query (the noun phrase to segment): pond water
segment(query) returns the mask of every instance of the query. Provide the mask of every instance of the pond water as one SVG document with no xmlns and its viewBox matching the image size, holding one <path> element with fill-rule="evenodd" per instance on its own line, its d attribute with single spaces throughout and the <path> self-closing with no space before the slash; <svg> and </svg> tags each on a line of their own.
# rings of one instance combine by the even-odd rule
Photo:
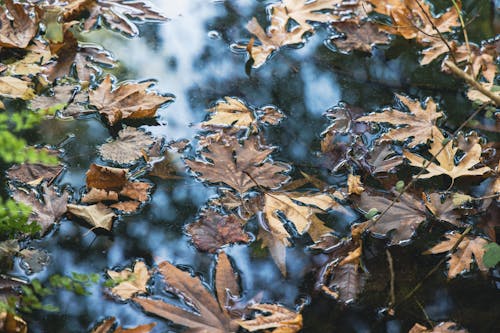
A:
<svg viewBox="0 0 500 333">
<path fill-rule="evenodd" d="M 157 122 L 142 127 L 156 135 L 164 136 L 168 141 L 187 138 L 196 143 L 197 124 L 206 118 L 206 109 L 223 96 L 236 96 L 254 106 L 274 104 L 288 116 L 278 127 L 265 129 L 269 143 L 280 146 L 273 159 L 291 162 L 295 168 L 315 171 L 334 185 L 345 185 L 345 175 L 331 175 L 328 170 L 317 169 L 320 134 L 329 125 L 323 112 L 343 101 L 370 112 L 394 103 L 394 92 L 421 98 L 432 96 L 448 114 L 447 129 L 454 130 L 472 110 L 470 102 L 455 92 L 456 82 L 439 72 L 438 65 L 425 69 L 418 67 L 418 55 L 412 43 L 398 39 L 389 46 L 377 47 L 371 55 L 356 53 L 349 55 L 333 52 L 323 41 L 330 32 L 322 27 L 302 48 L 282 50 L 263 66 L 247 74 L 244 55 L 235 51 L 231 45 L 251 38 L 244 26 L 254 15 L 265 23 L 265 7 L 272 1 L 233 0 L 229 1 L 190 0 L 156 1 L 154 5 L 169 18 L 170 22 L 142 24 L 140 38 L 128 39 L 116 33 L 103 30 L 83 35 L 87 40 L 101 45 L 112 52 L 120 64 L 112 73 L 120 80 L 157 79 L 156 90 L 175 95 L 175 102 L 160 110 Z M 262 290 L 264 301 L 278 302 L 292 308 L 304 303 L 304 332 L 406 332 L 415 322 L 426 323 L 424 311 L 432 321 L 455 320 L 474 332 L 500 332 L 500 292 L 490 280 L 474 274 L 448 282 L 444 273 L 434 274 L 416 295 L 422 309 L 413 301 L 403 304 L 392 317 L 382 311 L 387 304 L 388 294 L 387 263 L 385 257 L 374 255 L 367 259 L 366 267 L 372 274 L 357 303 L 345 307 L 318 292 L 311 292 L 316 276 L 310 272 L 326 259 L 321 256 L 314 256 L 301 242 L 287 251 L 289 275 L 285 279 L 267 253 L 254 245 L 235 245 L 225 248 L 240 273 L 245 297 L 251 297 Z M 128 267 L 138 257 L 150 265 L 163 259 L 188 268 L 211 284 L 214 255 L 197 251 L 182 227 L 193 221 L 209 197 L 216 195 L 215 188 L 204 185 L 191 176 L 173 180 L 150 179 L 155 185 L 151 200 L 138 214 L 122 217 L 115 223 L 112 235 L 92 231 L 76 222 L 65 219 L 43 239 L 32 241 L 29 245 L 49 252 L 51 260 L 45 271 L 29 276 L 43 280 L 55 273 L 102 273 L 111 268 Z M 32 332 L 85 332 L 98 320 L 106 316 L 116 316 L 125 327 L 155 321 L 159 323 L 154 332 L 179 332 L 181 328 L 158 318 L 146 316 L 137 306 L 108 298 L 98 286 L 91 288 L 92 296 L 79 296 L 63 291 L 47 298 L 48 302 L 61 307 L 57 313 L 36 312 L 26 317 Z M 98 156 L 96 147 L 106 141 L 117 129 L 110 130 L 96 114 L 76 120 L 48 120 L 43 123 L 33 141 L 56 145 L 64 141 L 66 170 L 59 183 L 74 189 L 76 199 L 85 186 L 85 173 L 91 163 L 104 163 Z M 429 245 L 424 243 L 410 248 L 396 247 L 392 249 L 396 262 L 396 287 L 408 289 L 418 283 L 439 258 L 419 255 Z M 489 22 L 493 13 L 488 1 L 475 1 L 479 15 L 470 29 L 471 38 L 490 37 L 495 34 Z M 331 218 L 330 226 L 343 233 L 353 221 L 362 221 L 361 215 L 353 213 Z M 384 241 L 373 238 L 366 247 L 374 253 L 382 253 Z M 17 263 L 13 275 L 25 274 Z M 494 134 L 486 133 L 493 140 L 497 139 Z"/>
</svg>

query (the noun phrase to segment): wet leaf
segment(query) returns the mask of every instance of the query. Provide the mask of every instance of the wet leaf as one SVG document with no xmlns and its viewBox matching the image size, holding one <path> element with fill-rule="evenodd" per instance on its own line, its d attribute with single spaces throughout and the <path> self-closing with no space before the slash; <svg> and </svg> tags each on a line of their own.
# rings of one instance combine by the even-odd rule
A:
<svg viewBox="0 0 500 333">
<path fill-rule="evenodd" d="M 40 184 L 44 181 L 52 182 L 54 179 L 60 175 L 64 168 L 62 164 L 56 165 L 49 165 L 38 163 L 24 163 L 22 164 L 14 165 L 7 170 L 7 176 L 9 180 L 14 181 L 22 182 L 31 186 L 36 186 Z"/>
<path fill-rule="evenodd" d="M 48 187 L 45 183 L 42 188 L 43 202 L 39 201 L 37 197 L 36 192 L 32 191 L 28 194 L 20 190 L 15 190 L 12 195 L 13 199 L 32 207 L 32 211 L 29 220 L 38 223 L 42 229 L 42 234 L 45 234 L 61 217 L 67 211 L 68 192 L 64 192 L 60 196 L 52 187 Z"/>
<path fill-rule="evenodd" d="M 120 131 L 116 140 L 104 144 L 99 147 L 99 151 L 103 158 L 119 164 L 129 164 L 133 163 L 143 156 L 144 153 L 154 142 L 153 138 L 145 132 L 132 127 L 126 127 Z"/>
<path fill-rule="evenodd" d="M 498 245 L 498 244 L 493 242 L 486 245 L 485 248 L 486 251 L 483 257 L 483 261 L 485 266 L 488 268 L 494 268 L 500 261 L 500 245 Z"/>
<path fill-rule="evenodd" d="M 140 294 L 147 293 L 147 283 L 150 278 L 150 274 L 144 262 L 140 261 L 136 261 L 134 265 L 133 270 L 129 268 L 124 269 L 120 271 L 116 271 L 108 270 L 107 273 L 113 281 L 117 283 L 110 291 L 114 294 L 125 300 L 129 299 L 136 294 Z"/>
<path fill-rule="evenodd" d="M 468 331 L 464 329 L 459 329 L 457 324 L 453 322 L 442 322 L 437 325 L 432 328 L 433 329 L 428 329 L 424 326 L 417 323 L 412 327 L 408 333 L 468 333 Z"/>
<path fill-rule="evenodd" d="M 440 133 L 439 129 L 436 125 L 436 120 L 442 116 L 442 112 L 436 112 L 436 105 L 433 100 L 429 97 L 424 110 L 419 101 L 411 99 L 402 95 L 396 95 L 401 102 L 409 109 L 410 113 L 400 111 L 393 109 L 386 110 L 380 113 L 376 113 L 358 118 L 357 121 L 370 122 L 388 123 L 392 125 L 402 125 L 404 126 L 396 129 L 390 129 L 388 132 L 381 136 L 380 141 L 399 141 L 403 142 L 412 137 L 412 140 L 408 143 L 408 147 L 413 147 L 420 143 L 425 143 L 429 140 L 434 138 L 435 135 Z"/>
<path fill-rule="evenodd" d="M 20 316 L 14 315 L 10 313 L 5 311 L 6 312 L 0 312 L 0 331 L 7 333 L 28 333 L 28 324 Z"/>
<path fill-rule="evenodd" d="M 210 120 L 201 123 L 201 127 L 229 127 L 233 126 L 235 127 L 254 128 L 256 119 L 251 109 L 250 110 L 244 102 L 236 98 L 227 96 L 222 100 L 218 101 L 214 107 L 208 110 L 210 113 Z"/>
<path fill-rule="evenodd" d="M 399 244 L 409 242 L 420 224 L 426 220 L 425 207 L 421 201 L 415 199 L 408 194 L 403 194 L 399 200 L 380 218 L 378 219 L 376 224 L 369 228 L 370 232 L 376 235 L 383 236 L 388 236 L 390 239 L 390 244 Z M 391 204 L 392 200 L 388 198 L 368 194 L 367 192 L 363 192 L 360 197 L 358 207 L 367 213 L 370 209 L 377 209 L 378 213 L 382 212 Z"/>
<path fill-rule="evenodd" d="M 21 268 L 28 274 L 38 273 L 42 271 L 50 262 L 50 255 L 44 250 L 30 248 L 19 251 L 19 255 L 21 256 L 22 260 L 20 264 Z"/>
<path fill-rule="evenodd" d="M 47 115 L 53 115 L 59 112 L 62 116 L 75 117 L 83 114 L 95 112 L 95 111 L 86 109 L 85 105 L 88 101 L 88 93 L 81 91 L 80 87 L 71 85 L 57 85 L 52 90 L 52 94 L 48 96 L 37 96 L 31 100 L 31 109 L 38 110 Z"/>
<path fill-rule="evenodd" d="M 102 203 L 98 203 L 93 205 L 87 206 L 68 204 L 68 211 L 72 214 L 83 219 L 91 225 L 96 228 L 102 228 L 111 232 L 113 220 L 116 216 L 112 210 Z"/>
<path fill-rule="evenodd" d="M 462 272 L 471 270 L 471 265 L 474 257 L 478 266 L 481 271 L 488 271 L 487 267 L 483 264 L 483 257 L 485 253 L 485 247 L 488 243 L 487 239 L 475 236 L 466 236 L 460 243 L 456 251 L 450 254 L 449 265 L 448 278 L 451 279 L 455 277 Z M 461 237 L 460 233 L 452 232 L 446 235 L 446 240 L 439 243 L 430 249 L 424 252 L 424 254 L 436 254 L 450 251 Z"/>
<path fill-rule="evenodd" d="M 392 25 L 380 24 L 380 28 L 392 34 L 396 34 L 408 39 L 415 39 L 420 43 L 430 43 L 440 40 L 440 34 L 452 31 L 452 28 L 460 26 L 459 19 L 457 11 L 453 7 L 437 18 L 432 14 L 430 6 L 428 2 L 424 1 L 404 0 L 401 1 L 369 0 L 374 6 L 373 10 L 381 14 L 389 16 L 392 21 Z"/>
<path fill-rule="evenodd" d="M 186 160 L 185 162 L 194 172 L 199 173 L 201 177 L 212 183 L 224 183 L 230 186 L 238 192 L 243 193 L 254 187 L 277 188 L 290 178 L 282 173 L 289 170 L 288 165 L 275 163 L 269 161 L 269 156 L 274 148 L 263 147 L 259 144 L 257 138 L 253 137 L 240 145 L 235 139 L 228 145 L 220 143 L 212 143 L 207 150 L 200 153 L 204 160 Z"/>
<path fill-rule="evenodd" d="M 349 174 L 348 177 L 347 181 L 348 189 L 348 194 L 354 194 L 359 195 L 365 190 L 361 181 L 361 177 L 362 176 Z"/>
<path fill-rule="evenodd" d="M 52 57 L 51 51 L 47 45 L 38 40 L 33 41 L 35 42 L 25 48 L 26 54 L 23 58 L 16 61 L 8 65 L 9 71 L 11 75 L 36 75 L 42 72 L 45 65 L 49 62 Z"/>
<path fill-rule="evenodd" d="M 242 320 L 238 320 L 239 325 L 250 332 L 267 329 L 276 328 L 273 332 L 292 333 L 299 332 L 302 328 L 302 314 L 290 310 L 278 304 L 266 304 L 260 303 L 249 306 L 250 309 L 259 311 L 261 313 L 254 319 Z"/>
<path fill-rule="evenodd" d="M 152 84 L 151 82 L 135 83 L 128 82 L 120 84 L 114 89 L 111 80 L 111 76 L 107 75 L 96 90 L 90 90 L 89 97 L 90 104 L 96 107 L 101 114 L 105 116 L 110 125 L 114 125 L 123 119 L 149 118 L 154 117 L 158 108 L 165 103 L 174 99 L 168 96 L 165 97 L 153 92 L 147 90 Z"/>
<path fill-rule="evenodd" d="M 377 25 L 369 21 L 364 21 L 360 23 L 352 22 L 336 22 L 334 25 L 335 29 L 343 35 L 341 36 L 336 36 L 330 39 L 330 41 L 340 52 L 350 52 L 354 50 L 371 53 L 372 47 L 376 44 L 388 44 L 390 40 L 389 36 L 384 32 L 379 29 Z"/>
<path fill-rule="evenodd" d="M 437 162 L 431 162 L 417 155 L 405 150 L 402 154 L 409 160 L 411 165 L 417 167 L 422 168 L 425 166 L 426 173 L 419 175 L 419 179 L 425 179 L 441 175 L 447 175 L 453 180 L 460 177 L 467 176 L 480 176 L 492 170 L 486 166 L 478 168 L 473 168 L 482 161 L 480 161 L 482 150 L 481 144 L 473 142 L 464 153 L 466 154 L 456 163 L 455 162 L 458 147 L 456 147 L 450 142 L 443 148 L 444 137 L 438 132 L 435 139 L 430 145 L 429 153 L 436 157 Z M 438 153 L 442 149 L 442 152 Z"/>
<path fill-rule="evenodd" d="M 24 100 L 28 100 L 34 98 L 34 91 L 31 86 L 32 86 L 31 82 L 22 80 L 21 79 L 9 76 L 0 76 L 0 96 L 11 98 L 19 98 Z"/>
<path fill-rule="evenodd" d="M 141 298 L 135 297 L 131 299 L 135 302 L 142 306 L 145 311 L 187 327 L 200 332 L 227 333 L 238 331 L 238 324 L 230 315 L 226 310 L 225 305 L 226 297 L 223 290 L 217 289 L 218 299 L 215 299 L 211 293 L 198 278 L 194 277 L 188 272 L 183 271 L 179 269 L 167 262 L 163 262 L 158 265 L 158 270 L 164 277 L 168 290 L 184 300 L 189 309 L 179 307 L 158 299 Z M 230 277 L 228 263 L 225 252 L 221 252 L 219 256 L 223 259 L 218 262 L 215 270 L 225 276 L 217 278 L 216 287 L 219 288 L 219 281 L 226 280 Z M 229 285 L 235 285 L 231 282 Z"/>
<path fill-rule="evenodd" d="M 116 327 L 116 317 L 111 317 L 106 319 L 96 326 L 90 333 L 149 333 L 156 325 L 156 323 L 145 324 L 143 325 L 137 326 L 133 328 L 122 328 L 122 326 Z"/>
<path fill-rule="evenodd" d="M 24 4 L 16 3 L 12 0 L 4 0 L 5 7 L 3 6 L 0 7 L 0 47 L 19 48 L 26 48 L 31 40 L 36 34 L 38 30 L 38 19 L 37 14 L 32 18 L 29 12 L 26 11 Z M 9 15 L 12 19 L 8 18 L 7 11 Z"/>
<path fill-rule="evenodd" d="M 385 143 L 385 144 L 376 145 L 373 150 L 370 154 L 371 158 L 367 162 L 373 167 L 373 174 L 384 172 L 388 172 L 392 171 L 395 167 L 400 165 L 403 161 L 403 157 L 395 153 L 391 148 L 390 144 Z"/>
<path fill-rule="evenodd" d="M 440 220 L 445 221 L 458 227 L 462 227 L 465 225 L 457 219 L 461 217 L 455 210 L 457 206 L 454 201 L 451 197 L 446 197 L 443 202 L 442 197 L 439 193 L 432 193 L 427 195 L 423 192 L 423 198 L 425 202 L 425 206 L 429 209 L 436 218 Z"/>
<path fill-rule="evenodd" d="M 233 243 L 248 243 L 250 239 L 249 235 L 243 230 L 243 221 L 234 215 L 221 215 L 213 210 L 209 210 L 202 213 L 200 219 L 196 222 L 188 225 L 186 229 L 187 233 L 191 235 L 193 243 L 199 250 L 206 251 L 213 253 L 225 245 Z"/>
</svg>

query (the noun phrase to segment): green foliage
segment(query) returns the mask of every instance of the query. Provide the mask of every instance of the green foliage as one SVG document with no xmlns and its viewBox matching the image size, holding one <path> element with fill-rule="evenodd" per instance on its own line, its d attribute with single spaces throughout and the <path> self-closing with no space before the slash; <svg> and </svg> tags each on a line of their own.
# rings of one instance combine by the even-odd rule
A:
<svg viewBox="0 0 500 333">
<path fill-rule="evenodd" d="M 66 276 L 62 276 L 58 274 L 52 275 L 49 280 L 50 285 L 55 288 L 64 289 L 68 291 L 76 293 L 78 295 L 87 295 L 91 294 L 86 289 L 92 285 L 92 284 L 96 284 L 100 279 L 100 275 L 96 273 L 90 274 L 84 274 L 72 272 L 71 277 Z"/>
<path fill-rule="evenodd" d="M 500 246 L 496 243 L 490 243 L 485 246 L 486 251 L 483 257 L 483 261 L 486 267 L 491 268 L 495 267 L 500 261 Z"/>
<path fill-rule="evenodd" d="M 28 219 L 31 213 L 31 208 L 23 203 L 19 203 L 11 199 L 4 201 L 0 197 L 0 239 L 9 239 L 18 237 L 26 234 L 33 235 L 40 231 L 41 227 L 35 222 L 28 222 Z"/>
</svg>

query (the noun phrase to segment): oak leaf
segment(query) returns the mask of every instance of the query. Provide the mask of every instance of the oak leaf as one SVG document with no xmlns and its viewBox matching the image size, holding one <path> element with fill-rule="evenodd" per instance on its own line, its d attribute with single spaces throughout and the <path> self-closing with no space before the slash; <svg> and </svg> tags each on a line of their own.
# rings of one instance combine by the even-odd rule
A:
<svg viewBox="0 0 500 333">
<path fill-rule="evenodd" d="M 185 300 L 185 304 L 188 305 L 189 309 L 179 307 L 158 299 L 154 299 L 134 297 L 131 299 L 140 305 L 145 311 L 187 327 L 196 332 L 225 333 L 236 332 L 239 326 L 238 322 L 233 318 L 227 307 L 228 294 L 235 296 L 239 296 L 239 290 L 237 282 L 237 278 L 225 253 L 221 251 L 215 270 L 216 270 L 215 285 L 217 297 L 215 299 L 212 294 L 205 286 L 200 279 L 192 276 L 189 272 L 183 271 L 165 261 L 158 265 L 158 270 L 162 275 L 164 279 L 168 290 L 175 295 Z"/>
<path fill-rule="evenodd" d="M 357 121 L 387 123 L 398 126 L 403 125 L 404 127 L 389 130 L 388 132 L 381 136 L 380 141 L 390 141 L 394 140 L 404 142 L 409 138 L 413 138 L 408 144 L 409 147 L 413 147 L 420 143 L 425 143 L 439 133 L 439 129 L 436 125 L 436 120 L 442 116 L 442 112 L 436 112 L 436 105 L 432 98 L 429 98 L 424 109 L 419 101 L 411 99 L 402 95 L 396 95 L 401 102 L 409 109 L 410 113 L 400 111 L 393 109 L 386 110 L 380 113 L 376 113 L 358 118 Z"/>
<path fill-rule="evenodd" d="M 90 332 L 93 333 L 149 333 L 156 325 L 156 323 L 152 323 L 148 324 L 140 325 L 133 328 L 122 328 L 122 326 L 116 327 L 116 317 L 110 317 L 103 321 Z"/>
<path fill-rule="evenodd" d="M 383 215 L 377 219 L 375 224 L 369 228 L 370 232 L 376 235 L 383 236 L 388 236 L 390 239 L 390 244 L 400 244 L 409 242 L 420 224 L 426 220 L 425 208 L 424 204 L 420 201 L 407 194 L 403 194 L 399 201 L 395 202 L 393 206 Z M 368 212 L 375 209 L 379 213 L 383 212 L 392 203 L 391 199 L 380 196 L 371 195 L 364 191 L 360 197 L 358 207 L 364 211 Z"/>
<path fill-rule="evenodd" d="M 432 162 L 420 156 L 405 150 L 403 152 L 404 157 L 408 159 L 411 165 L 417 167 L 426 169 L 427 173 L 419 175 L 419 179 L 425 179 L 441 175 L 447 175 L 453 180 L 460 177 L 467 176 L 480 176 L 492 170 L 486 166 L 474 169 L 474 167 L 480 163 L 480 159 L 482 152 L 482 147 L 477 141 L 470 144 L 464 152 L 466 154 L 456 162 L 456 156 L 459 148 L 453 145 L 453 141 L 445 143 L 443 148 L 444 136 L 438 131 L 435 135 L 436 139 L 431 142 L 429 151 L 436 161 Z"/>
<path fill-rule="evenodd" d="M 0 6 L 0 47 L 19 48 L 26 48 L 31 40 L 36 34 L 38 30 L 38 17 L 35 12 L 33 19 L 30 14 L 30 13 L 25 10 L 25 6 L 20 3 L 16 3 L 12 0 L 5 0 L 4 2 L 5 6 Z M 7 14 L 8 11 L 9 17 Z"/>
<path fill-rule="evenodd" d="M 214 142 L 208 146 L 207 150 L 200 153 L 204 160 L 185 160 L 185 163 L 190 167 L 193 172 L 199 173 L 201 178 L 213 183 L 225 183 L 240 193 L 244 193 L 254 187 L 277 188 L 290 178 L 282 173 L 288 171 L 289 165 L 274 163 L 269 160 L 269 156 L 274 148 L 262 147 L 254 136 L 253 137 L 244 141 L 242 146 L 234 139 L 228 144 Z"/>
<path fill-rule="evenodd" d="M 72 214 L 78 217 L 83 219 L 92 226 L 96 228 L 101 228 L 106 230 L 111 231 L 113 223 L 113 220 L 116 216 L 110 208 L 105 205 L 101 203 L 96 204 L 87 206 L 80 205 L 68 204 L 68 211 Z"/>
<path fill-rule="evenodd" d="M 474 257 L 479 269 L 482 271 L 487 271 L 488 269 L 483 262 L 483 257 L 486 250 L 484 247 L 488 244 L 487 240 L 483 238 L 475 236 L 465 236 L 462 240 L 454 252 L 449 255 L 449 265 L 448 278 L 451 279 L 455 277 L 459 274 L 465 271 L 470 271 L 472 262 Z M 439 243 L 430 249 L 424 252 L 424 254 L 436 254 L 450 251 L 461 238 L 461 234 L 456 232 L 452 232 L 446 235 L 446 240 Z"/>
<path fill-rule="evenodd" d="M 116 295 L 125 300 L 129 299 L 133 296 L 137 294 L 147 293 L 147 283 L 150 278 L 150 274 L 144 262 L 140 261 L 136 261 L 134 265 L 133 270 L 129 268 L 124 269 L 120 271 L 107 270 L 107 273 L 113 281 L 117 283 L 113 288 L 112 286 L 111 292 Z"/>
<path fill-rule="evenodd" d="M 104 144 L 99 147 L 99 152 L 103 158 L 103 159 L 112 161 L 119 164 L 129 164 L 133 163 L 143 156 L 148 149 L 154 142 L 153 138 L 148 134 L 133 127 L 126 127 L 118 133 L 118 137 L 113 141 Z"/>
<path fill-rule="evenodd" d="M 111 80 L 111 76 L 107 75 L 97 89 L 89 91 L 89 102 L 98 109 L 98 112 L 105 116 L 109 123 L 113 125 L 123 119 L 127 119 L 147 118 L 154 117 L 158 108 L 165 103 L 174 99 L 170 96 L 162 96 L 147 90 L 152 84 L 151 82 L 135 83 L 123 83 L 114 89 Z"/>
<path fill-rule="evenodd" d="M 234 215 L 221 215 L 213 210 L 209 210 L 202 213 L 198 221 L 188 225 L 186 229 L 187 233 L 191 235 L 194 245 L 200 250 L 214 253 L 223 246 L 232 243 L 248 243 L 251 239 L 247 233 L 243 230 L 243 221 Z"/>
</svg>

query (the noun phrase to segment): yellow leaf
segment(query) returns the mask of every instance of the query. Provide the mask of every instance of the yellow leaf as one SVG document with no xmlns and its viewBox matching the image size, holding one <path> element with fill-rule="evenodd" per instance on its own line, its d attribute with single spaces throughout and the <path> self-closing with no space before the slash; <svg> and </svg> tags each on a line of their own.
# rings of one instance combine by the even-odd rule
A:
<svg viewBox="0 0 500 333">
<path fill-rule="evenodd" d="M 17 78 L 8 76 L 3 76 L 5 77 L 0 77 L 0 96 L 4 96 L 10 98 L 18 98 L 28 100 L 34 97 L 34 90 L 30 87 L 32 83 Z"/>
<path fill-rule="evenodd" d="M 127 268 L 119 272 L 117 271 L 108 270 L 107 274 L 115 281 L 119 283 L 111 289 L 111 292 L 125 300 L 130 298 L 134 295 L 140 293 L 147 293 L 146 286 L 148 281 L 150 277 L 150 274 L 144 262 L 140 261 L 137 261 L 134 266 L 133 270 Z"/>
</svg>

